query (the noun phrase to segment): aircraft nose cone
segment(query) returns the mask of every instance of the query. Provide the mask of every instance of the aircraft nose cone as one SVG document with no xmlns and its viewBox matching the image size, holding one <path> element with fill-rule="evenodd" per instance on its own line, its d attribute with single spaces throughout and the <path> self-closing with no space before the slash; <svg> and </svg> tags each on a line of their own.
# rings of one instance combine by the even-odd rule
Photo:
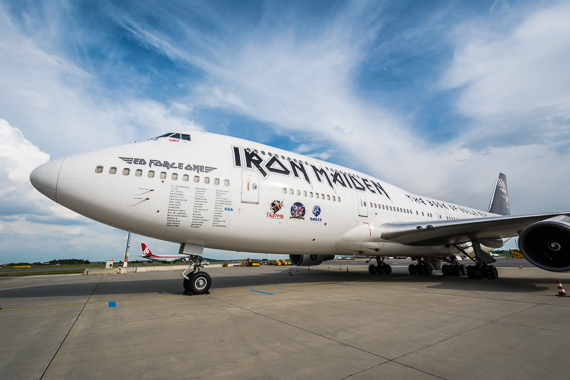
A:
<svg viewBox="0 0 570 380">
<path fill-rule="evenodd" d="M 40 192 L 52 200 L 56 202 L 56 193 L 60 170 L 65 158 L 61 158 L 46 163 L 34 169 L 30 175 L 30 181 L 35 188 Z"/>
</svg>

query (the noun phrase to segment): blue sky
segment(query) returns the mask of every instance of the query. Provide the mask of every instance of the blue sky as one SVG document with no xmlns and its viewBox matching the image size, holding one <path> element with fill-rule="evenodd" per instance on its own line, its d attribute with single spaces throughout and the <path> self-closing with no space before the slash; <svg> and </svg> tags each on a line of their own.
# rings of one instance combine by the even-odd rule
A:
<svg viewBox="0 0 570 380">
<path fill-rule="evenodd" d="M 33 190 L 27 179 L 31 170 L 48 159 L 149 138 L 176 129 L 204 130 L 236 136 L 295 151 L 361 170 L 411 191 L 485 210 L 498 171 L 507 173 L 512 210 L 517 213 L 570 210 L 566 192 L 570 185 L 570 70 L 570 6 L 567 2 L 545 1 L 306 1 L 96 1 L 4 1 L 0 1 L 0 243 L 0 262 L 73 257 L 100 259 L 122 255 L 126 233 L 92 222 L 63 209 Z M 158 253 L 177 250 L 173 244 L 152 241 Z M 236 254 L 209 252 L 210 256 L 228 257 Z M 134 237 L 135 245 L 150 238 Z"/>
</svg>

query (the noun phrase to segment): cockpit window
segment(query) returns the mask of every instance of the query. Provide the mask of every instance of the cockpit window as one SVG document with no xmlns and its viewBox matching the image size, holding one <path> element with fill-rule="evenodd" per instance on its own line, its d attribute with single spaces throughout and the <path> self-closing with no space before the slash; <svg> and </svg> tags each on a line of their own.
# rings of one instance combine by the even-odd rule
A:
<svg viewBox="0 0 570 380">
<path fill-rule="evenodd" d="M 189 134 L 185 134 L 169 132 L 160 136 L 152 138 L 151 140 L 155 141 L 160 138 L 165 138 L 170 137 L 171 139 L 175 139 L 187 141 L 191 141 L 191 137 Z"/>
</svg>

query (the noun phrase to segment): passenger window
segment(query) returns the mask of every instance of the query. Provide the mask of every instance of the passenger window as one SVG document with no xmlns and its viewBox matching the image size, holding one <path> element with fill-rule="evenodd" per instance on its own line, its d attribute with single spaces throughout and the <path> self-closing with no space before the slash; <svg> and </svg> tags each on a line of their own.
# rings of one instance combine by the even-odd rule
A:
<svg viewBox="0 0 570 380">
<path fill-rule="evenodd" d="M 205 184 L 209 184 L 210 182 L 210 178 L 208 177 L 204 177 L 204 182 Z"/>
<path fill-rule="evenodd" d="M 292 196 L 294 194 L 294 190 L 292 189 L 290 189 L 289 192 Z"/>
<path fill-rule="evenodd" d="M 130 173 L 130 169 L 128 168 L 124 168 L 122 172 L 122 173 L 124 176 L 128 176 Z"/>
<path fill-rule="evenodd" d="M 297 196 L 300 196 L 300 190 L 297 190 L 296 192 Z"/>
<path fill-rule="evenodd" d="M 200 179 L 200 177 L 198 176 L 194 176 L 194 180 L 192 180 L 196 183 L 199 183 Z"/>
<path fill-rule="evenodd" d="M 339 195 L 338 200 L 338 202 L 341 202 L 341 199 Z"/>
<path fill-rule="evenodd" d="M 183 181 L 188 182 L 189 180 L 189 176 L 188 174 L 184 174 L 183 177 Z"/>
<path fill-rule="evenodd" d="M 142 171 L 141 169 L 137 169 L 135 172 L 135 176 L 140 177 L 142 176 Z"/>
<path fill-rule="evenodd" d="M 312 198 L 313 198 L 313 192 L 309 192 L 309 197 Z"/>
<path fill-rule="evenodd" d="M 224 186 L 229 186 L 230 185 L 230 181 L 227 179 L 225 179 L 224 182 Z"/>
<path fill-rule="evenodd" d="M 287 194 L 287 189 L 285 188 L 282 189 L 283 194 Z"/>
<path fill-rule="evenodd" d="M 366 201 L 363 201 L 363 206 L 366 206 Z"/>
<path fill-rule="evenodd" d="M 148 178 L 153 178 L 155 173 L 153 170 L 150 170 L 148 173 Z"/>
<path fill-rule="evenodd" d="M 330 199 L 330 195 L 327 195 L 327 200 L 329 200 L 330 202 L 331 197 Z"/>
<path fill-rule="evenodd" d="M 214 184 L 217 185 L 219 185 L 220 181 L 218 178 L 215 178 L 214 180 Z"/>
<path fill-rule="evenodd" d="M 96 173 L 102 173 L 103 169 L 103 166 L 97 166 L 95 170 Z"/>
<path fill-rule="evenodd" d="M 109 171 L 109 175 L 110 174 L 114 175 L 116 172 L 117 168 L 115 167 L 110 167 Z"/>
<path fill-rule="evenodd" d="M 306 197 L 307 197 L 307 191 L 303 191 L 303 196 Z"/>
<path fill-rule="evenodd" d="M 178 178 L 178 174 L 176 173 L 172 173 L 171 178 L 173 180 L 177 180 Z"/>
<path fill-rule="evenodd" d="M 315 198 L 318 199 L 319 199 L 319 193 L 315 193 Z"/>
<path fill-rule="evenodd" d="M 161 172 L 160 174 L 160 178 L 163 179 L 165 179 L 167 175 L 166 172 Z"/>
</svg>

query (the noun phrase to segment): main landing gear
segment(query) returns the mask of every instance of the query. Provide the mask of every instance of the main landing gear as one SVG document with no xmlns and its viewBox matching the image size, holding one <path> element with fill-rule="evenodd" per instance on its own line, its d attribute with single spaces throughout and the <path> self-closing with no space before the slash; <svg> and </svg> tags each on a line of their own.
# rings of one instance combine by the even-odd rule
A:
<svg viewBox="0 0 570 380">
<path fill-rule="evenodd" d="M 376 274 L 381 275 L 386 274 L 390 274 L 392 273 L 392 269 L 390 265 L 385 263 L 384 262 L 384 258 L 380 257 L 381 256 L 376 256 L 376 259 L 377 265 L 373 265 L 373 264 L 369 265 L 369 274 Z M 372 259 L 371 257 L 371 259 L 367 261 L 367 263 L 371 261 Z"/>
<path fill-rule="evenodd" d="M 471 265 L 467 267 L 467 275 L 469 279 L 488 279 L 490 280 L 499 278 L 497 268 L 493 265 L 480 264 L 476 265 Z"/>
<path fill-rule="evenodd" d="M 200 256 L 194 255 L 189 255 L 189 265 L 181 274 L 184 279 L 183 284 L 186 294 L 192 295 L 196 294 L 209 294 L 209 289 L 211 286 L 212 281 L 209 274 L 200 270 L 200 268 L 204 268 L 204 264 L 207 264 L 206 260 Z"/>
<path fill-rule="evenodd" d="M 409 274 L 412 275 L 431 275 L 433 271 L 433 268 L 429 263 L 419 259 L 417 264 L 410 264 L 408 268 Z"/>
</svg>

